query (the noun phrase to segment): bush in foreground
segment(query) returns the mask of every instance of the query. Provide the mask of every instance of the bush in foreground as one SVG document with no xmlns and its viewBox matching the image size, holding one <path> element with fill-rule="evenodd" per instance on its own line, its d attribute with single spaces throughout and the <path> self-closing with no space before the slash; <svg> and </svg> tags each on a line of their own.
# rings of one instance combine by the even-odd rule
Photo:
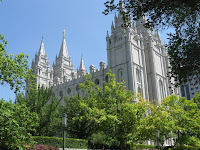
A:
<svg viewBox="0 0 200 150">
<path fill-rule="evenodd" d="M 61 148 L 63 145 L 63 140 L 62 138 L 54 137 L 37 136 L 36 136 L 33 137 L 34 140 L 37 144 L 52 145 L 56 147 L 57 147 Z M 87 149 L 88 147 L 88 141 L 86 140 L 80 139 L 66 138 L 65 141 L 65 147 L 68 148 L 74 148 Z"/>
<path fill-rule="evenodd" d="M 58 150 L 60 149 L 54 146 L 46 145 L 41 144 L 39 145 L 31 146 L 26 148 L 26 150 Z"/>
</svg>

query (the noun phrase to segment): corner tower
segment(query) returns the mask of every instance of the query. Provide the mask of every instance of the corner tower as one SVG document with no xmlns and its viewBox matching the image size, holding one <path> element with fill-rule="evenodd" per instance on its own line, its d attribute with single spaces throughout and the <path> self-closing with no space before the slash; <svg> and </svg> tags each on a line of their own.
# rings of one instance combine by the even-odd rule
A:
<svg viewBox="0 0 200 150">
<path fill-rule="evenodd" d="M 47 53 L 45 54 L 44 44 L 43 41 L 43 37 L 41 43 L 38 54 L 36 52 L 35 56 L 35 60 L 33 61 L 32 62 L 31 68 L 33 69 L 34 74 L 36 77 L 36 81 L 38 86 L 43 86 L 48 87 L 52 85 L 53 85 L 53 73 L 50 69 L 50 61 L 48 60 Z"/>
<path fill-rule="evenodd" d="M 144 51 L 143 40 L 143 36 L 140 34 L 138 34 L 137 30 L 134 23 L 132 25 L 132 20 L 130 16 L 128 22 L 129 26 L 128 27 L 124 27 L 123 12 L 125 9 L 123 1 L 120 1 L 119 5 L 120 5 L 118 16 L 115 13 L 115 19 L 114 24 L 112 21 L 111 30 L 111 35 L 107 34 L 106 40 L 107 42 L 107 55 L 108 69 L 112 71 L 116 76 L 117 82 L 125 81 L 125 85 L 128 90 L 131 90 L 137 93 L 141 93 L 143 97 L 148 99 L 148 90 L 147 83 L 146 68 Z"/>
</svg>

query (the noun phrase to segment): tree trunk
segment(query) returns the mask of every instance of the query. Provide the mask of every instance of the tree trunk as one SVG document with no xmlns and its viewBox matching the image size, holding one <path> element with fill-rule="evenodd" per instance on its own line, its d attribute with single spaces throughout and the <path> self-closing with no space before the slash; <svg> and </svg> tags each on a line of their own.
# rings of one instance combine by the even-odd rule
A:
<svg viewBox="0 0 200 150">
<path fill-rule="evenodd" d="M 124 140 L 121 140 L 120 143 L 120 150 L 124 150 L 125 146 L 124 148 Z"/>
</svg>

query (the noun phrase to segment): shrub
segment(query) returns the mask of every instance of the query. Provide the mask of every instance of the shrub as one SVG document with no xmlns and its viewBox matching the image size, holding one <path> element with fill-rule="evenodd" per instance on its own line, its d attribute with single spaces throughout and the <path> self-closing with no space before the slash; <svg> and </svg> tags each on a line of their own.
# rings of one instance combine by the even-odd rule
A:
<svg viewBox="0 0 200 150">
<path fill-rule="evenodd" d="M 139 150 L 144 149 L 155 150 L 156 148 L 156 146 L 154 145 L 138 144 L 132 144 L 131 147 L 131 149 L 136 150 L 136 149 Z"/>
<path fill-rule="evenodd" d="M 63 140 L 62 138 L 54 137 L 37 136 L 36 136 L 33 137 L 33 138 L 36 143 L 39 144 L 50 145 L 61 148 L 63 145 Z M 80 139 L 66 138 L 65 141 L 65 147 L 68 148 L 78 148 L 87 149 L 88 147 L 88 141 L 86 140 Z"/>
<path fill-rule="evenodd" d="M 60 150 L 56 147 L 54 146 L 39 144 L 41 145 L 37 145 L 26 148 L 26 150 Z"/>
<path fill-rule="evenodd" d="M 16 149 L 23 150 L 27 147 L 25 147 L 25 143 L 31 143 L 33 142 L 31 132 L 34 132 L 35 127 L 39 126 L 38 125 L 38 118 L 37 114 L 33 113 L 30 112 L 29 108 L 26 107 L 26 104 L 15 104 L 10 101 L 11 102 L 6 102 L 2 99 L 0 99 L 0 148 L 4 150 L 9 149 Z"/>
</svg>

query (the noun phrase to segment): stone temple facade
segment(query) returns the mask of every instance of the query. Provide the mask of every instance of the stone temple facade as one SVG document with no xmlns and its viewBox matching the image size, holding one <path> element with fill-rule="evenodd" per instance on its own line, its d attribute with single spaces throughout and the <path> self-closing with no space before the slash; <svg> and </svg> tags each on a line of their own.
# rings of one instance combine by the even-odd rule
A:
<svg viewBox="0 0 200 150">
<path fill-rule="evenodd" d="M 132 23 L 130 16 L 130 20 L 131 26 L 126 27 L 122 27 L 123 21 L 123 16 L 120 12 L 125 10 L 123 3 L 121 3 L 120 10 L 117 16 L 116 14 L 111 26 L 111 33 L 107 33 L 106 41 L 107 43 L 107 66 L 104 61 L 100 61 L 100 68 L 95 70 L 95 66 L 91 65 L 89 71 L 95 84 L 102 86 L 104 81 L 108 83 L 108 78 L 106 75 L 110 70 L 115 74 L 117 82 L 125 81 L 125 85 L 127 89 L 138 93 L 140 92 L 143 97 L 148 100 L 155 100 L 160 103 L 163 98 L 171 94 L 175 94 L 179 95 L 178 91 L 170 82 L 167 76 L 169 63 L 168 62 L 168 56 L 165 44 L 163 44 L 158 30 L 154 32 L 150 29 L 145 28 L 143 25 L 146 20 L 145 16 L 137 21 Z M 44 44 L 42 40 L 38 54 L 35 55 L 35 59 L 32 63 L 32 67 L 37 79 L 37 84 L 47 86 L 45 87 L 54 86 L 54 92 L 58 97 L 78 94 L 78 85 L 84 81 L 83 76 L 88 73 L 84 65 L 83 57 L 81 57 L 80 67 L 75 71 L 72 63 L 72 59 L 69 55 L 65 38 L 65 33 L 63 33 L 63 37 L 59 55 L 55 57 L 57 59 L 50 70 L 50 63 L 44 49 Z"/>
</svg>

